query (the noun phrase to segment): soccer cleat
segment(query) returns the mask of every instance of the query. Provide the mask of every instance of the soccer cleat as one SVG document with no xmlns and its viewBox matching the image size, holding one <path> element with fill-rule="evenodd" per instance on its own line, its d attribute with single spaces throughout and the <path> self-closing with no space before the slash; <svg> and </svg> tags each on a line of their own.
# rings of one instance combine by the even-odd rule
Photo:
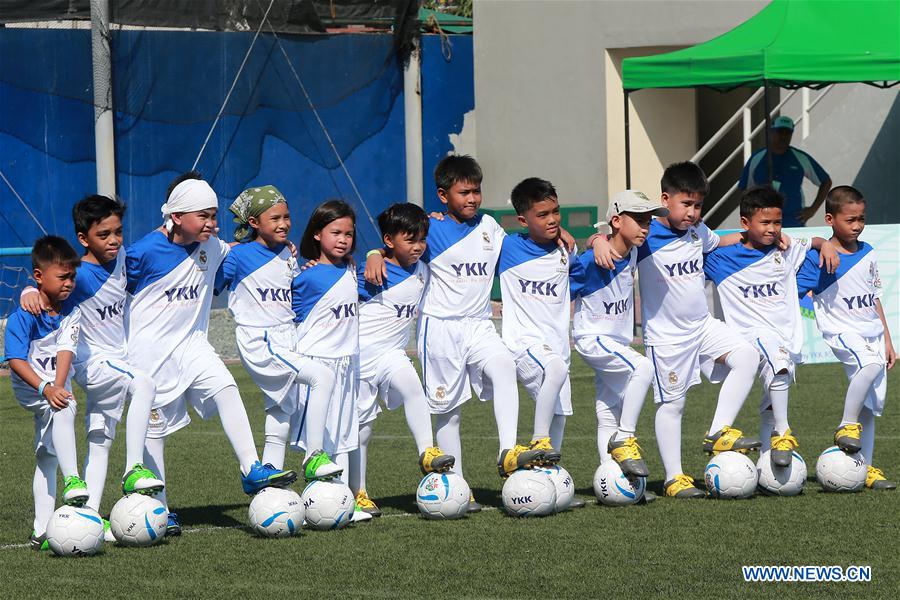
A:
<svg viewBox="0 0 900 600">
<path fill-rule="evenodd" d="M 703 447 L 704 452 L 711 455 L 716 455 L 721 452 L 730 451 L 737 451 L 745 454 L 751 450 L 757 449 L 762 445 L 760 441 L 754 438 L 748 438 L 738 429 L 725 425 L 722 429 L 704 438 Z"/>
<path fill-rule="evenodd" d="M 49 542 L 48 544 L 46 533 L 45 533 L 40 536 L 36 536 L 34 530 L 30 537 L 30 546 L 32 550 L 37 551 L 45 551 L 49 550 Z"/>
<path fill-rule="evenodd" d="M 876 468 L 868 465 L 865 486 L 870 489 L 875 490 L 893 490 L 897 488 L 897 484 L 887 479 L 884 475 L 881 469 Z"/>
<path fill-rule="evenodd" d="M 179 520 L 177 514 L 173 512 L 168 513 L 167 525 L 165 533 L 165 537 L 174 537 L 182 535 L 182 528 Z"/>
<path fill-rule="evenodd" d="M 357 505 L 354 510 L 353 516 L 351 518 L 351 523 L 355 523 L 369 521 L 373 519 L 373 516 L 365 511 L 361 506 Z"/>
<path fill-rule="evenodd" d="M 109 520 L 102 518 L 103 525 L 104 529 L 104 542 L 117 542 L 111 530 L 111 526 Z"/>
<path fill-rule="evenodd" d="M 636 437 L 632 436 L 620 441 L 614 441 L 615 436 L 608 441 L 608 451 L 613 459 L 618 463 L 622 471 L 626 476 L 631 475 L 639 477 L 645 477 L 649 475 L 649 470 L 641 456 L 640 447 L 637 442 Z"/>
<path fill-rule="evenodd" d="M 513 448 L 503 450 L 498 461 L 498 470 L 499 474 L 502 478 L 506 478 L 515 471 L 525 468 L 529 468 L 544 461 L 545 454 L 543 450 L 533 450 L 526 446 L 516 444 Z"/>
<path fill-rule="evenodd" d="M 306 481 L 329 479 L 333 478 L 341 474 L 343 469 L 331 460 L 327 453 L 322 450 L 318 450 L 306 456 L 304 463 L 304 477 Z"/>
<path fill-rule="evenodd" d="M 586 506 L 586 502 L 576 497 L 573 497 L 569 504 L 569 508 L 572 509 L 583 508 Z"/>
<path fill-rule="evenodd" d="M 122 491 L 124 495 L 134 493 L 138 493 L 148 495 L 153 495 L 161 492 L 164 488 L 164 482 L 156 477 L 156 475 L 152 470 L 145 468 L 141 463 L 137 463 L 122 477 Z"/>
<path fill-rule="evenodd" d="M 382 516 L 382 512 L 370 498 L 365 490 L 361 490 L 355 497 L 356 507 L 357 510 L 361 510 L 366 513 L 374 517 L 378 517 Z"/>
<path fill-rule="evenodd" d="M 771 438 L 771 444 L 770 457 L 772 465 L 778 467 L 786 467 L 791 465 L 793 451 L 800 446 L 796 438 L 792 434 L 790 428 L 782 435 L 773 435 Z"/>
<path fill-rule="evenodd" d="M 638 504 L 648 504 L 653 502 L 657 500 L 658 496 L 654 493 L 647 490 L 646 489 L 642 497 L 638 502 Z"/>
<path fill-rule="evenodd" d="M 532 440 L 529 444 L 528 449 L 533 450 L 539 450 L 544 452 L 544 456 L 537 464 L 549 466 L 557 464 L 561 459 L 561 453 L 552 446 L 551 441 L 549 437 L 543 437 Z"/>
<path fill-rule="evenodd" d="M 284 487 L 294 482 L 297 478 L 297 472 L 290 470 L 281 470 L 268 463 L 264 465 L 257 461 L 252 465 L 248 474 L 242 476 L 242 485 L 244 493 L 252 496 L 267 487 Z"/>
<path fill-rule="evenodd" d="M 63 501 L 66 505 L 79 507 L 84 506 L 89 497 L 89 495 L 86 484 L 79 476 L 69 476 L 64 479 Z"/>
<path fill-rule="evenodd" d="M 669 497 L 676 498 L 687 499 L 704 498 L 706 494 L 694 486 L 694 479 L 686 474 L 678 474 L 673 479 L 669 480 L 664 483 L 665 491 L 665 495 Z"/>
<path fill-rule="evenodd" d="M 470 513 L 476 513 L 482 511 L 482 505 L 475 500 L 474 495 L 470 495 L 469 503 L 467 511 Z"/>
<path fill-rule="evenodd" d="M 837 446 L 846 453 L 851 454 L 858 452 L 861 448 L 861 436 L 862 426 L 858 423 L 852 423 L 843 425 L 836 430 L 834 436 L 834 441 Z"/>
<path fill-rule="evenodd" d="M 429 447 L 419 456 L 419 466 L 422 473 L 426 475 L 433 472 L 439 472 L 441 473 L 449 471 L 455 464 L 455 457 L 444 453 L 439 447 Z"/>
</svg>

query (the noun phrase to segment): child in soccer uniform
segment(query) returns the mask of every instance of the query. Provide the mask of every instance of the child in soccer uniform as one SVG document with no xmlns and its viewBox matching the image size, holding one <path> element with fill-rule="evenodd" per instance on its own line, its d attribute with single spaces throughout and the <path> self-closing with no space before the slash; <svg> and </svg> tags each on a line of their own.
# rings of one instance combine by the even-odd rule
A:
<svg viewBox="0 0 900 600">
<path fill-rule="evenodd" d="M 327 405 L 334 383 L 333 375 L 326 367 L 296 353 L 296 331 L 291 299 L 291 284 L 299 269 L 288 240 L 291 223 L 287 202 L 282 194 L 273 185 L 245 189 L 229 209 L 235 216 L 235 240 L 240 243 L 232 248 L 220 266 L 216 280 L 216 291 L 229 290 L 228 305 L 236 323 L 236 340 L 242 363 L 263 393 L 266 413 L 265 426 L 266 441 L 261 462 L 283 469 L 292 416 L 299 408 L 299 382 L 308 386 L 310 395 L 306 407 L 306 419 L 312 451 L 308 453 L 304 463 L 304 473 L 307 480 L 332 477 L 340 473 L 340 469 L 322 449 Z"/>
<path fill-rule="evenodd" d="M 666 217 L 669 210 L 638 191 L 626 190 L 615 195 L 609 205 L 605 223 L 613 230 L 609 242 L 622 258 L 615 261 L 613 270 L 601 268 L 595 263 L 593 254 L 589 249 L 575 260 L 579 267 L 571 274 L 571 293 L 575 301 L 573 332 L 575 347 L 584 360 L 595 372 L 597 427 L 597 442 L 601 463 L 611 459 L 616 461 L 626 475 L 646 477 L 649 473 L 636 438 L 637 421 L 654 374 L 651 361 L 630 347 L 634 329 L 634 275 L 639 247 L 643 244 L 648 234 L 652 216 Z"/>
<path fill-rule="evenodd" d="M 872 489 L 896 489 L 896 483 L 887 480 L 883 472 L 874 466 L 875 417 L 881 415 L 886 397 L 887 376 L 886 370 L 893 367 L 896 357 L 881 301 L 882 290 L 873 246 L 858 239 L 865 226 L 865 200 L 859 191 L 850 186 L 839 186 L 832 189 L 826 198 L 826 221 L 833 229 L 832 244 L 836 245 L 841 257 L 840 265 L 833 274 L 819 267 L 820 259 L 814 250 L 810 251 L 798 275 L 798 285 L 801 296 L 812 290 L 817 325 L 825 341 L 843 365 L 849 381 L 841 422 L 834 436 L 835 444 L 847 453 L 862 452 L 868 464 L 866 486 Z"/>
<path fill-rule="evenodd" d="M 35 514 L 30 546 L 36 550 L 47 550 L 46 527 L 55 507 L 57 467 L 64 477 L 63 503 L 82 507 L 89 498 L 86 483 L 78 476 L 75 433 L 76 402 L 71 393 L 71 364 L 78 347 L 80 315 L 66 301 L 74 287 L 79 258 L 67 241 L 55 236 L 45 236 L 36 242 L 31 252 L 33 273 L 44 309 L 36 317 L 20 307 L 7 320 L 5 334 L 5 359 L 9 362 L 13 392 L 19 404 L 33 414 L 35 427 L 34 443 L 36 462 L 33 484 Z"/>
<path fill-rule="evenodd" d="M 244 493 L 253 494 L 268 486 L 287 485 L 296 479 L 295 471 L 285 471 L 260 463 L 245 409 L 235 381 L 206 338 L 215 276 L 230 247 L 214 235 L 216 228 L 217 197 L 211 187 L 194 171 L 178 177 L 170 187 L 167 201 L 162 207 L 165 224 L 134 243 L 127 251 L 126 266 L 129 301 L 126 313 L 129 358 L 148 372 L 158 385 L 147 434 L 145 462 L 165 481 L 164 446 L 166 437 L 191 423 L 187 408 L 191 404 L 201 417 L 207 418 L 217 413 L 240 464 Z M 170 511 L 170 535 L 181 533 L 177 517 Z M 166 505 L 165 491 L 158 497 Z"/>
<path fill-rule="evenodd" d="M 403 406 L 407 423 L 416 445 L 420 468 L 423 473 L 444 472 L 453 467 L 455 459 L 435 447 L 430 414 L 420 380 L 406 353 L 412 321 L 416 318 L 428 276 L 428 267 L 419 259 L 425 249 L 430 220 L 420 207 L 405 202 L 390 206 L 377 217 L 385 246 L 385 266 L 388 272 L 381 286 L 365 281 L 363 266 L 358 269 L 360 365 L 358 406 L 359 422 L 359 447 L 350 456 L 350 486 L 356 495 L 356 504 L 375 517 L 382 513 L 366 492 L 367 451 L 375 420 L 381 409 L 378 402 L 378 396 L 389 410 Z"/>
<path fill-rule="evenodd" d="M 796 274 L 803 262 L 810 247 L 824 247 L 823 252 L 833 258 L 837 252 L 822 238 L 794 239 L 786 250 L 779 249 L 783 196 L 772 188 L 754 188 L 744 193 L 740 203 L 741 224 L 746 236 L 742 243 L 718 248 L 705 256 L 704 269 L 706 277 L 715 283 L 720 297 L 726 323 L 756 347 L 760 354 L 758 370 L 763 389 L 760 410 L 761 425 L 760 429 L 761 451 L 771 450 L 770 459 L 774 467 L 791 465 L 793 451 L 800 446 L 788 423 L 788 390 L 794 379 L 795 365 L 802 362 L 803 337 L 796 280 Z M 702 366 L 708 373 L 724 367 L 707 362 Z M 711 380 L 717 380 L 717 375 L 710 375 Z"/>
</svg>

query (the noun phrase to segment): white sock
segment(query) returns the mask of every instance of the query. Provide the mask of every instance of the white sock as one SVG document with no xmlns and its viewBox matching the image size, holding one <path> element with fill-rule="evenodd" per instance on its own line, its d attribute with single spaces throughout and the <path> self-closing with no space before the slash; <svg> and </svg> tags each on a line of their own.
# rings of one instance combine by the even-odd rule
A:
<svg viewBox="0 0 900 600">
<path fill-rule="evenodd" d="M 771 407 L 760 411 L 760 433 L 759 433 L 761 442 L 760 453 L 763 453 L 771 449 L 771 437 L 774 430 L 775 424 L 773 412 Z"/>
<path fill-rule="evenodd" d="M 44 534 L 50 518 L 54 514 L 57 488 L 57 472 L 58 462 L 56 457 L 42 448 L 36 455 L 36 466 L 33 481 L 33 492 L 35 511 L 33 525 L 33 530 L 38 537 Z"/>
<path fill-rule="evenodd" d="M 434 445 L 431 417 L 421 382 L 413 368 L 404 368 L 393 375 L 390 384 L 390 393 L 396 393 L 401 396 L 404 409 L 404 413 L 408 427 L 413 436 L 418 455 L 422 453 L 429 447 Z"/>
<path fill-rule="evenodd" d="M 630 378 L 621 403 L 621 411 L 616 439 L 620 440 L 635 436 L 638 419 L 654 375 L 654 370 L 651 361 L 642 355 L 635 365 L 635 369 Z"/>
<path fill-rule="evenodd" d="M 681 461 L 681 440 L 682 418 L 685 406 L 685 397 L 681 396 L 669 401 L 659 404 L 655 419 L 655 431 L 661 457 L 665 471 L 665 477 L 666 481 L 673 479 L 676 475 L 684 473 Z"/>
<path fill-rule="evenodd" d="M 343 469 L 341 475 L 337 480 L 345 484 L 348 482 L 350 470 L 349 453 L 343 452 L 345 453 L 336 453 L 333 458 L 333 462 Z"/>
<path fill-rule="evenodd" d="M 104 431 L 92 431 L 87 435 L 88 448 L 84 466 L 85 481 L 89 495 L 89 499 L 86 505 L 94 510 L 99 511 L 107 474 L 109 455 L 113 440 L 106 436 Z"/>
<path fill-rule="evenodd" d="M 772 382 L 769 387 L 768 394 L 771 404 L 775 432 L 780 435 L 784 435 L 790 428 L 788 420 L 788 401 L 790 382 L 790 375 L 786 373 L 780 373 L 775 375 Z"/>
<path fill-rule="evenodd" d="M 556 450 L 561 452 L 562 448 L 563 440 L 567 417 L 564 415 L 554 415 L 551 422 L 550 431 L 551 444 Z"/>
<path fill-rule="evenodd" d="M 321 363 L 314 360 L 308 360 L 303 363 L 296 376 L 297 381 L 307 385 L 305 397 L 301 398 L 302 420 L 300 428 L 304 435 L 307 447 L 307 456 L 318 450 L 324 449 L 324 440 L 329 406 L 335 384 L 335 376 L 331 369 Z"/>
<path fill-rule="evenodd" d="M 532 439 L 550 437 L 550 430 L 554 412 L 559 400 L 560 392 L 566 381 L 568 374 L 568 366 L 559 358 L 555 357 L 543 364 L 543 380 L 535 400 L 534 425 Z"/>
<path fill-rule="evenodd" d="M 355 495 L 361 491 L 366 489 L 366 474 L 368 445 L 373 432 L 374 421 L 359 426 L 359 444 L 358 448 L 349 454 L 350 471 L 348 480 L 349 486 Z"/>
<path fill-rule="evenodd" d="M 493 357 L 489 363 L 485 366 L 483 374 L 485 378 L 489 379 L 493 389 L 493 406 L 495 418 L 497 424 L 500 450 L 513 448 L 516 444 L 519 407 L 519 402 L 515 363 L 509 355 L 500 354 Z"/>
<path fill-rule="evenodd" d="M 846 395 L 845 404 L 842 420 L 840 426 L 859 422 L 861 411 L 863 408 L 866 397 L 878 375 L 882 372 L 883 365 L 871 364 L 865 366 L 854 374 L 849 383 Z"/>
<path fill-rule="evenodd" d="M 859 417 L 859 421 L 862 426 L 861 437 L 861 452 L 869 466 L 873 466 L 873 457 L 875 438 L 875 415 L 868 407 L 863 406 Z"/>
<path fill-rule="evenodd" d="M 125 472 L 129 471 L 136 463 L 141 463 L 143 455 L 150 413 L 155 396 L 155 385 L 149 377 L 142 373 L 137 373 L 133 379 L 129 389 L 129 405 L 126 417 L 126 461 Z"/>
<path fill-rule="evenodd" d="M 52 416 L 51 433 L 52 440 L 59 467 L 63 477 L 78 476 L 75 431 L 75 403 L 71 402 L 65 409 L 55 410 Z"/>
<path fill-rule="evenodd" d="M 599 389 L 600 393 L 596 399 L 595 407 L 597 419 L 597 443 L 601 464 L 611 459 L 610 453 L 608 451 L 608 443 L 611 438 L 616 432 L 619 425 L 621 410 L 621 404 L 617 395 L 608 388 L 603 388 Z"/>
<path fill-rule="evenodd" d="M 290 433 L 291 417 L 279 408 L 275 406 L 266 410 L 265 425 L 265 443 L 262 458 L 263 464 L 271 464 L 278 469 L 283 469 L 287 442 Z"/>
<path fill-rule="evenodd" d="M 721 385 L 717 406 L 709 432 L 714 433 L 726 426 L 733 426 L 744 402 L 752 387 L 758 367 L 759 356 L 756 350 L 748 344 L 744 344 L 729 353 L 724 362 L 730 371 Z"/>
<path fill-rule="evenodd" d="M 461 440 L 460 435 L 460 407 L 458 407 L 447 413 L 439 414 L 435 415 L 435 433 L 437 444 L 445 452 L 455 457 L 455 465 L 453 470 L 459 475 L 464 477 L 463 473 Z"/>
<path fill-rule="evenodd" d="M 144 457 L 143 464 L 154 472 L 161 481 L 165 482 L 164 446 L 166 438 L 152 438 L 148 437 L 145 441 Z M 167 484 L 165 489 L 153 496 L 158 500 L 169 510 L 169 506 L 167 502 L 167 492 L 170 490 Z"/>
<path fill-rule="evenodd" d="M 259 459 L 253 438 L 252 432 L 243 402 L 236 386 L 228 386 L 215 394 L 213 399 L 217 407 L 222 427 L 232 447 L 239 462 L 242 473 L 246 476 L 252 466 Z"/>
</svg>

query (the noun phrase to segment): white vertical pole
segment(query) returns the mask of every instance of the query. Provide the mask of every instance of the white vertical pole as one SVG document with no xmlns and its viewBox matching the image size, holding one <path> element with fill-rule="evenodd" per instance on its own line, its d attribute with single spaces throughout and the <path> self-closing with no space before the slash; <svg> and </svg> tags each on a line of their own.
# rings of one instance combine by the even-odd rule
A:
<svg viewBox="0 0 900 600">
<path fill-rule="evenodd" d="M 801 112 L 801 120 L 802 118 L 801 127 L 802 139 L 805 139 L 809 136 L 810 124 L 809 112 L 810 108 L 810 89 L 804 86 L 801 90 L 801 103 L 802 107 Z"/>
<path fill-rule="evenodd" d="M 746 107 L 742 109 L 743 115 L 743 154 L 744 164 L 746 164 L 750 159 L 752 155 L 752 116 L 750 107 Z"/>
<path fill-rule="evenodd" d="M 417 41 L 415 47 L 410 56 L 408 64 L 404 72 L 404 106 L 405 128 L 406 175 L 407 202 L 423 207 L 423 184 L 422 113 L 420 78 L 420 47 Z"/>
<path fill-rule="evenodd" d="M 112 69 L 109 39 L 109 0 L 90 0 L 91 20 L 91 37 L 95 117 L 95 142 L 97 193 L 114 197 L 116 192 L 116 181 L 111 74 Z"/>
</svg>

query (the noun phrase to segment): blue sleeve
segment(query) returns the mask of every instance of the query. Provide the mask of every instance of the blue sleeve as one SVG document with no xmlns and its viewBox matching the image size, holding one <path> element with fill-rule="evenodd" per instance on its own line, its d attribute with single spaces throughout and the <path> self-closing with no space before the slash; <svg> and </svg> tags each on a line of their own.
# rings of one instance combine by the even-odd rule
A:
<svg viewBox="0 0 900 600">
<path fill-rule="evenodd" d="M 5 355 L 4 360 L 16 359 L 27 360 L 31 341 L 34 322 L 34 317 L 19 308 L 18 310 L 9 317 L 6 324 L 4 345 L 5 351 Z"/>
<path fill-rule="evenodd" d="M 720 272 L 721 262 L 719 259 L 719 249 L 714 250 L 714 251 L 704 255 L 703 261 L 703 268 L 706 279 L 714 282 L 718 285 L 722 278 Z"/>
<path fill-rule="evenodd" d="M 820 185 L 831 178 L 821 165 L 811 156 L 807 154 L 808 159 L 809 159 L 813 169 L 820 183 Z"/>
<path fill-rule="evenodd" d="M 587 278 L 588 262 L 593 263 L 593 253 L 589 248 L 575 259 L 570 266 L 569 274 L 570 288 L 570 296 L 573 300 L 577 297 L 583 294 Z"/>
<path fill-rule="evenodd" d="M 214 285 L 214 294 L 217 296 L 222 293 L 225 289 L 230 289 L 236 273 L 236 263 L 235 252 L 232 251 L 227 254 L 217 270 Z"/>
<path fill-rule="evenodd" d="M 819 284 L 821 273 L 821 269 L 819 266 L 819 253 L 815 250 L 809 250 L 803 263 L 797 273 L 797 284 L 799 297 L 802 298 L 811 290 L 816 294 L 819 289 Z"/>
<path fill-rule="evenodd" d="M 381 288 L 366 281 L 364 276 L 365 268 L 364 264 L 357 267 L 358 295 L 360 302 L 366 302 L 376 295 Z"/>
<path fill-rule="evenodd" d="M 140 255 L 135 253 L 130 246 L 126 251 L 126 289 L 128 293 L 133 294 L 140 280 L 141 270 L 140 268 L 141 264 Z"/>
</svg>

